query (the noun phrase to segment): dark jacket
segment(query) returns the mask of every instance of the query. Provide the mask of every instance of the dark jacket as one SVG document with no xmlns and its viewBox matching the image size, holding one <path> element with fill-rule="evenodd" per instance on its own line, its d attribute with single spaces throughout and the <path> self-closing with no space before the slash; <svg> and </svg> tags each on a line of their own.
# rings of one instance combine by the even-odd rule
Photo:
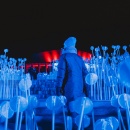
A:
<svg viewBox="0 0 130 130">
<path fill-rule="evenodd" d="M 85 76 L 86 76 L 88 72 L 85 66 L 85 64 L 83 60 L 80 56 L 75 53 L 72 52 L 74 51 L 67 51 L 67 52 L 61 55 L 59 61 L 58 66 L 57 81 L 57 85 L 55 86 L 59 87 L 63 87 L 62 88 L 64 92 L 64 95 L 67 99 L 68 102 L 75 100 L 77 97 L 81 97 L 85 96 L 84 89 L 84 88 L 86 85 L 85 80 Z"/>
</svg>

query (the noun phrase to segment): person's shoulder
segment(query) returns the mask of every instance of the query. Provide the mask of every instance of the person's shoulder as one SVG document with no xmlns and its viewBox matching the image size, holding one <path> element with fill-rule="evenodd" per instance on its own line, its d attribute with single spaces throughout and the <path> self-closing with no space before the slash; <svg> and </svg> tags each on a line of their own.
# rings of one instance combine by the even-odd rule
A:
<svg viewBox="0 0 130 130">
<path fill-rule="evenodd" d="M 77 53 L 77 57 L 80 59 L 84 59 L 79 55 Z"/>
<path fill-rule="evenodd" d="M 79 56 L 75 53 L 65 53 L 64 56 L 67 57 L 74 56 L 75 57 Z"/>
<path fill-rule="evenodd" d="M 62 54 L 61 56 L 60 54 L 60 59 L 64 59 L 66 56 L 66 54 Z"/>
<path fill-rule="evenodd" d="M 66 54 L 63 54 L 59 57 L 65 57 Z"/>
</svg>

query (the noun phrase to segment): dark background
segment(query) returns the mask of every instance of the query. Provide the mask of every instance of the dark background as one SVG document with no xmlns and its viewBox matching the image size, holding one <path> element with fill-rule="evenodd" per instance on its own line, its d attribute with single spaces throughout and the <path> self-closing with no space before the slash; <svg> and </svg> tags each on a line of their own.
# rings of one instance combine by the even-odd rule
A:
<svg viewBox="0 0 130 130">
<path fill-rule="evenodd" d="M 0 22 L 1 20 L 0 29 L 0 54 L 3 54 L 5 48 L 9 49 L 8 53 L 9 57 L 23 58 L 27 58 L 27 61 L 31 61 L 32 54 L 37 53 L 44 51 L 62 48 L 65 40 L 70 36 L 74 36 L 77 38 L 77 42 L 76 47 L 80 50 L 90 52 L 90 46 L 98 47 L 99 46 L 104 45 L 108 46 L 108 50 L 112 52 L 111 47 L 113 45 L 121 45 L 119 46 L 127 45 L 129 48 L 130 38 L 130 4 L 127 2 L 119 2 L 107 1 L 75 2 L 77 1 L 71 2 L 57 1 L 45 2 L 37 1 L 25 2 L 7 1 L 0 4 L 1 8 L 0 9 Z"/>
</svg>

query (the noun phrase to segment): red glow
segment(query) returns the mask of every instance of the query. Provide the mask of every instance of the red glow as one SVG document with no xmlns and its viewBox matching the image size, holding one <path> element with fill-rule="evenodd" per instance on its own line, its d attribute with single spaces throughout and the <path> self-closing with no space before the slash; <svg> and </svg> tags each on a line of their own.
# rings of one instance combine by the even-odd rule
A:
<svg viewBox="0 0 130 130">
<path fill-rule="evenodd" d="M 52 58 L 54 61 L 59 59 L 60 53 L 60 51 L 56 50 L 52 50 L 51 52 Z"/>
<path fill-rule="evenodd" d="M 83 51 L 80 51 L 79 49 L 78 54 L 78 55 L 82 57 L 84 60 L 89 59 L 90 61 L 91 57 L 91 54 L 87 52 Z"/>
<path fill-rule="evenodd" d="M 78 51 L 78 55 L 81 56 L 81 51 Z"/>
<path fill-rule="evenodd" d="M 39 60 L 42 61 L 47 63 L 48 62 L 52 62 L 59 59 L 61 52 L 61 50 L 50 50 L 52 51 L 47 51 L 39 53 L 39 57 L 38 55 L 37 59 L 41 59 L 43 60 Z M 87 52 L 83 51 L 80 51 L 79 49 L 78 54 L 80 56 L 85 60 L 88 59 L 90 60 L 91 58 L 91 54 Z"/>
<path fill-rule="evenodd" d="M 49 51 L 44 51 L 46 52 L 42 52 L 42 56 L 45 61 L 48 62 L 52 62 L 52 57 Z"/>
<path fill-rule="evenodd" d="M 49 63 L 52 63 L 54 61 L 58 60 L 61 54 L 61 50 L 53 50 L 51 51 L 47 51 L 39 53 L 34 55 L 34 59 L 36 59 L 37 63 L 36 62 L 34 63 L 29 64 L 34 66 L 32 67 L 34 67 L 38 68 L 38 72 L 40 72 L 40 68 L 43 66 L 47 67 L 46 68 L 46 72 L 47 72 L 47 68 L 52 65 Z M 87 52 L 81 51 L 79 49 L 78 54 L 80 56 L 85 60 L 87 59 L 90 60 L 92 55 L 92 54 Z M 26 72 L 28 70 L 29 66 L 30 65 L 26 64 Z"/>
</svg>

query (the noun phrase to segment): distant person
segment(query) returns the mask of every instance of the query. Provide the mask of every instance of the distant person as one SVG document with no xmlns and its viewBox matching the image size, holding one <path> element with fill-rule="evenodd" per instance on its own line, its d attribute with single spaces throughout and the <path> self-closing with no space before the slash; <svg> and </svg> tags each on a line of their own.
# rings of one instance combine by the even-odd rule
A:
<svg viewBox="0 0 130 130">
<path fill-rule="evenodd" d="M 29 74 L 30 72 L 31 80 L 36 80 L 37 78 L 37 72 L 36 68 L 33 67 L 33 65 L 31 65 L 28 70 L 28 72 Z"/>
<path fill-rule="evenodd" d="M 56 87 L 57 95 L 64 95 L 66 97 L 67 101 L 67 105 L 69 113 L 71 113 L 73 117 L 73 111 L 72 113 L 69 107 L 69 106 L 71 103 L 72 102 L 79 97 L 83 97 L 87 96 L 87 86 L 85 82 L 85 77 L 88 73 L 86 66 L 85 68 L 85 63 L 82 58 L 77 53 L 77 49 L 75 48 L 76 42 L 76 38 L 74 37 L 69 37 L 64 43 L 64 48 L 62 50 L 61 56 L 60 56 L 58 65 L 57 80 Z"/>
</svg>

